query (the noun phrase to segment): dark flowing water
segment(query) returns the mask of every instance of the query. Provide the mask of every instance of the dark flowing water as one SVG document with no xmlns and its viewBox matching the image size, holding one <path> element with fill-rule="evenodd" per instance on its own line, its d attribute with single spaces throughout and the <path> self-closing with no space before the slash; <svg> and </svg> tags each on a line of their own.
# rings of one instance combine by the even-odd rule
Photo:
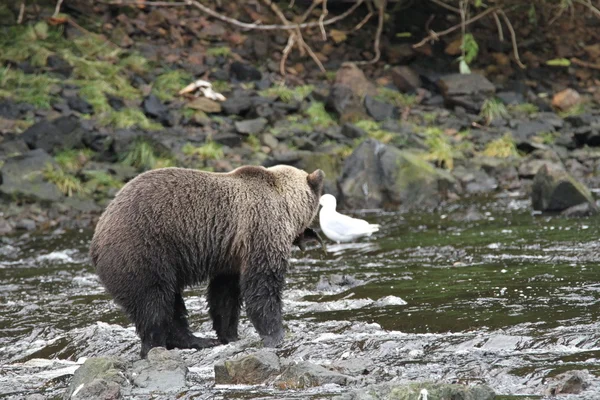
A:
<svg viewBox="0 0 600 400">
<path fill-rule="evenodd" d="M 438 212 L 418 214 L 384 213 L 362 213 L 362 217 L 384 226 L 374 238 L 344 245 L 328 244 L 327 255 L 315 248 L 306 252 L 294 251 L 285 294 L 286 342 L 279 354 L 288 358 L 353 369 L 367 369 L 361 384 L 390 381 L 435 380 L 450 382 L 484 382 L 506 397 L 542 394 L 548 378 L 568 370 L 589 370 L 593 387 L 581 398 L 600 399 L 600 231 L 599 218 L 572 219 L 531 215 L 528 201 L 507 195 L 481 202 L 451 205 Z M 91 231 L 0 239 L 0 397 L 24 398 L 34 392 L 58 398 L 67 386 L 74 370 L 89 356 L 116 355 L 135 360 L 140 344 L 130 324 L 103 291 L 88 262 L 87 251 Z M 331 386 L 287 393 L 263 387 L 214 386 L 213 364 L 248 347 L 259 347 L 258 335 L 243 317 L 240 342 L 199 352 L 181 351 L 190 369 L 190 386 L 181 398 L 324 398 L 350 389 Z M 192 326 L 198 335 L 212 336 L 203 287 L 188 290 L 186 298 Z"/>
</svg>

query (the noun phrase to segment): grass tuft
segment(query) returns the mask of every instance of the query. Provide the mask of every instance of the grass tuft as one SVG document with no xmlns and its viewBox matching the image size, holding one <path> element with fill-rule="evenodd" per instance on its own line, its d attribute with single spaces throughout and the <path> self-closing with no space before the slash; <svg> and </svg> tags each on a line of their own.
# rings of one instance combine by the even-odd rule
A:
<svg viewBox="0 0 600 400">
<path fill-rule="evenodd" d="M 85 194 L 90 193 L 82 183 L 80 179 L 60 168 L 56 168 L 49 164 L 43 171 L 43 175 L 46 180 L 56 185 L 61 192 L 70 198 L 75 194 Z"/>
<path fill-rule="evenodd" d="M 277 85 L 270 88 L 260 91 L 259 92 L 260 95 L 265 97 L 278 98 L 285 103 L 289 103 L 293 101 L 301 102 L 312 93 L 314 89 L 314 85 L 303 85 L 292 88 L 282 85 Z"/>
<path fill-rule="evenodd" d="M 488 143 L 482 153 L 485 156 L 499 158 L 504 158 L 517 157 L 519 156 L 514 139 L 511 133 L 507 132 L 500 138 Z"/>
<path fill-rule="evenodd" d="M 152 91 L 157 97 L 163 101 L 172 100 L 179 91 L 180 90 L 191 82 L 192 77 L 189 73 L 179 70 L 173 70 L 162 74 L 157 77 L 153 84 Z"/>
<path fill-rule="evenodd" d="M 336 124 L 335 120 L 331 116 L 325 109 L 325 105 L 321 102 L 312 102 L 306 111 L 306 116 L 310 119 L 313 126 L 326 127 L 331 126 Z"/>
<path fill-rule="evenodd" d="M 195 146 L 190 143 L 187 143 L 183 146 L 182 151 L 185 155 L 190 156 L 195 156 L 203 160 L 215 160 L 220 159 L 224 157 L 224 153 L 221 145 L 212 141 L 208 141 L 201 146 Z"/>
<path fill-rule="evenodd" d="M 379 100 L 393 105 L 397 107 L 408 107 L 412 106 L 416 104 L 416 97 L 413 95 L 408 95 L 401 92 L 397 90 L 384 87 L 380 87 L 378 90 L 378 94 L 374 97 Z"/>
<path fill-rule="evenodd" d="M 444 134 L 444 132 L 437 128 L 428 128 L 425 132 L 425 144 L 429 147 L 429 152 L 425 155 L 425 159 L 431 161 L 435 161 L 442 167 L 452 170 L 454 166 L 454 159 L 462 157 L 462 153 L 456 148 L 452 144 L 448 135 Z"/>
<path fill-rule="evenodd" d="M 482 117 L 488 125 L 494 120 L 496 119 L 509 117 L 509 114 L 505 105 L 500 101 L 496 99 L 486 99 L 483 104 L 480 113 L 480 117 Z"/>
<path fill-rule="evenodd" d="M 161 130 L 163 126 L 158 123 L 150 121 L 141 110 L 135 109 L 125 109 L 120 111 L 111 111 L 105 114 L 99 121 L 100 124 L 104 126 L 111 126 L 118 129 L 127 129 L 136 126 L 144 130 Z"/>
</svg>

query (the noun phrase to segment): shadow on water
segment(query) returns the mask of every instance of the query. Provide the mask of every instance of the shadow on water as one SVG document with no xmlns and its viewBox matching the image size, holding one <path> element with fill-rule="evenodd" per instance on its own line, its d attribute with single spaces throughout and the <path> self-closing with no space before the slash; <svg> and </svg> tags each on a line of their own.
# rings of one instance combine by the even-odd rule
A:
<svg viewBox="0 0 600 400">
<path fill-rule="evenodd" d="M 381 224 L 383 229 L 371 238 L 350 244 L 328 244 L 326 255 L 315 246 L 304 253 L 294 250 L 285 293 L 285 313 L 288 335 L 279 355 L 298 360 L 308 360 L 326 365 L 361 360 L 373 381 L 432 379 L 450 382 L 485 382 L 506 399 L 516 395 L 541 395 L 547 378 L 568 370 L 585 369 L 597 378 L 600 374 L 600 276 L 600 226 L 598 218 L 574 219 L 530 215 L 527 201 L 505 198 L 493 202 L 454 205 L 435 213 L 412 214 L 390 213 L 362 213 L 362 217 Z M 140 344 L 131 325 L 102 289 L 89 263 L 87 252 L 91 231 L 0 239 L 0 393 L 42 393 L 58 397 L 69 383 L 69 377 L 86 356 L 116 355 L 135 360 Z M 219 398 L 283 398 L 277 390 L 213 386 L 213 364 L 259 342 L 258 336 L 243 317 L 240 342 L 199 353 L 183 351 L 193 385 L 185 396 L 208 392 Z M 199 335 L 212 335 L 203 286 L 188 290 L 186 300 L 192 325 Z M 339 391 L 332 388 L 286 393 L 287 398 L 325 398 Z"/>
</svg>

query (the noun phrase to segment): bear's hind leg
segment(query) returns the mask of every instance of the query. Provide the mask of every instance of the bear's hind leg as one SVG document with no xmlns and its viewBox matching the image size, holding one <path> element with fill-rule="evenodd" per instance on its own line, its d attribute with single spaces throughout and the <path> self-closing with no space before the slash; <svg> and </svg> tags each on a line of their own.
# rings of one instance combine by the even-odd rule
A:
<svg viewBox="0 0 600 400">
<path fill-rule="evenodd" d="M 145 358 L 152 347 L 166 347 L 168 334 L 171 326 L 172 315 L 173 297 L 166 291 L 158 288 L 154 290 L 139 291 L 137 297 L 136 304 L 128 309 L 131 318 L 135 323 L 137 332 L 141 339 L 142 345 L 140 354 L 141 358 Z"/>
<path fill-rule="evenodd" d="M 216 332 L 221 343 L 225 344 L 238 340 L 238 324 L 241 304 L 240 278 L 239 274 L 221 274 L 212 278 L 208 288 L 208 294 L 209 312 L 213 322 L 213 328 Z"/>
<path fill-rule="evenodd" d="M 282 320 L 282 293 L 284 282 L 285 266 L 272 267 L 266 262 L 254 262 L 247 268 L 243 277 L 243 295 L 246 308 L 246 314 L 261 337 L 265 347 L 276 347 L 283 341 L 284 335 L 284 330 Z"/>
<path fill-rule="evenodd" d="M 189 348 L 194 349 L 200 349 L 212 347 L 220 344 L 220 342 L 214 339 L 210 339 L 200 338 L 194 335 L 190 330 L 187 318 L 187 310 L 181 293 L 175 294 L 174 311 L 172 318 L 172 322 L 166 343 L 168 349 L 178 348 L 181 349 Z"/>
</svg>

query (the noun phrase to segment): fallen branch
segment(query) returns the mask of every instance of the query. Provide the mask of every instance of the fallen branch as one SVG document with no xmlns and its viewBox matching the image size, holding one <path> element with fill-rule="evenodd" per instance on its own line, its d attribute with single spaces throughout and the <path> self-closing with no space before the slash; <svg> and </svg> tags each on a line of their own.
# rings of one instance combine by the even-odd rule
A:
<svg viewBox="0 0 600 400">
<path fill-rule="evenodd" d="M 596 64 L 584 61 L 574 57 L 570 59 L 571 63 L 582 67 L 598 70 L 600 70 L 600 64 Z"/>
<path fill-rule="evenodd" d="M 263 25 L 252 23 L 247 23 L 225 16 L 194 0 L 187 0 L 183 2 L 174 3 L 161 1 L 147 1 L 125 0 L 101 0 L 102 3 L 111 5 L 124 6 L 179 6 L 194 6 L 212 17 L 239 27 L 244 29 L 257 30 L 286 30 L 301 29 L 317 27 L 321 24 L 318 21 L 298 24 L 282 25 Z M 331 25 L 344 19 L 354 12 L 366 0 L 358 0 L 355 4 L 343 13 L 322 22 L 323 26 Z"/>
<path fill-rule="evenodd" d="M 437 40 L 441 37 L 449 34 L 459 29 L 463 26 L 462 22 L 456 25 L 455 25 L 450 28 L 438 33 L 431 31 L 429 35 L 419 42 L 411 47 L 416 48 L 423 46 L 429 41 L 433 40 Z M 491 13 L 501 10 L 497 7 L 493 7 L 473 17 L 468 20 L 464 21 L 465 26 L 477 21 L 482 18 Z"/>
<path fill-rule="evenodd" d="M 385 11 L 387 3 L 387 0 L 381 0 L 378 11 L 378 24 L 375 37 L 374 43 L 374 47 L 375 55 L 373 59 L 369 61 L 362 61 L 354 62 L 358 65 L 374 64 L 378 62 L 381 56 L 380 41 L 382 33 L 385 16 Z"/>
<path fill-rule="evenodd" d="M 520 68 L 524 69 L 527 67 L 521 62 L 518 51 L 518 46 L 515 32 L 510 21 L 506 15 L 503 10 L 499 9 L 498 12 L 503 18 L 506 25 L 511 35 L 511 38 L 515 60 L 519 66 Z"/>
<path fill-rule="evenodd" d="M 21 24 L 23 20 L 24 16 L 25 8 L 25 0 L 23 0 L 21 3 L 18 17 L 17 22 L 17 24 Z"/>
</svg>

